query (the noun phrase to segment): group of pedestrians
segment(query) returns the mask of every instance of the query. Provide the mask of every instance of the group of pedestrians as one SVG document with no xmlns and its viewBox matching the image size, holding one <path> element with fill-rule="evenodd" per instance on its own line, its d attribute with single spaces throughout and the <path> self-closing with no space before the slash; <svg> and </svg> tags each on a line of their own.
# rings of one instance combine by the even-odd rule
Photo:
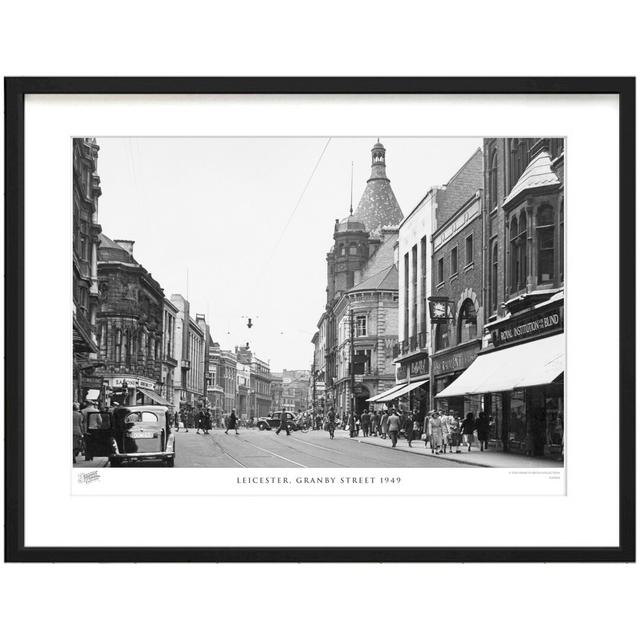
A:
<svg viewBox="0 0 640 640">
<path fill-rule="evenodd" d="M 334 439 L 336 427 L 348 430 L 350 437 L 358 437 L 362 432 L 362 437 L 378 437 L 390 440 L 392 448 L 396 448 L 401 432 L 410 447 L 425 434 L 425 447 L 430 447 L 433 454 L 447 454 L 447 446 L 450 453 L 461 453 L 461 446 L 466 446 L 469 452 L 477 437 L 481 452 L 487 449 L 490 421 L 484 412 L 480 412 L 476 418 L 470 411 L 463 420 L 454 410 L 433 410 L 424 417 L 417 409 L 410 412 L 391 407 L 379 411 L 366 409 L 358 416 L 350 412 L 344 414 L 342 418 L 338 418 L 332 406 L 324 416 L 324 428 L 328 431 L 330 439 Z"/>
<path fill-rule="evenodd" d="M 430 446 L 433 454 L 447 454 L 447 445 L 449 449 L 449 453 L 453 453 L 455 448 L 455 453 L 461 453 L 460 444 L 466 445 L 467 451 L 471 451 L 471 447 L 474 442 L 474 436 L 476 436 L 480 445 L 481 452 L 487 449 L 490 423 L 488 418 L 484 412 L 479 412 L 477 419 L 472 412 L 468 412 L 462 421 L 452 409 L 448 412 L 441 410 L 433 410 L 425 419 L 425 428 L 427 435 L 425 442 L 425 447 Z"/>
</svg>

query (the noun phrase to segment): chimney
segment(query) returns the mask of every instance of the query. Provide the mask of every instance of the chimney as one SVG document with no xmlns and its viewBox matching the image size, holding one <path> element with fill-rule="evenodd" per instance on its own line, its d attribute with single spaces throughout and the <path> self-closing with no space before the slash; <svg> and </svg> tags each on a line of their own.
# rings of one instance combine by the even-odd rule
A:
<svg viewBox="0 0 640 640">
<path fill-rule="evenodd" d="M 113 240 L 118 244 L 132 256 L 133 256 L 133 247 L 135 243 L 136 242 L 132 240 L 117 239 Z"/>
</svg>

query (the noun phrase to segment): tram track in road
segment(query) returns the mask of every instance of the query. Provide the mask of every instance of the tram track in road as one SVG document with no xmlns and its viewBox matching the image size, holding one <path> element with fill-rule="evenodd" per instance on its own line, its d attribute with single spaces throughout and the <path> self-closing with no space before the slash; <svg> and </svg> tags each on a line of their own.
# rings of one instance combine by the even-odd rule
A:
<svg viewBox="0 0 640 640">
<path fill-rule="evenodd" d="M 264 448 L 258 446 L 241 437 L 238 437 L 238 440 L 265 453 L 286 461 L 296 466 L 303 468 L 307 468 L 307 466 L 290 459 L 286 457 Z"/>
</svg>

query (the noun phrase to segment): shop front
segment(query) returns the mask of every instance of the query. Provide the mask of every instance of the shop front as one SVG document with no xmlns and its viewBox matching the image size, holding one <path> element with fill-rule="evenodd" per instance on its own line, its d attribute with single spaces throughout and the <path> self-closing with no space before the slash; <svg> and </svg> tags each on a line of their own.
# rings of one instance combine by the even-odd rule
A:
<svg viewBox="0 0 640 640">
<path fill-rule="evenodd" d="M 401 361 L 396 373 L 397 383 L 411 385 L 411 389 L 403 393 L 398 400 L 398 408 L 403 411 L 412 411 L 417 410 L 421 416 L 425 415 L 429 408 L 429 358 L 427 353 L 422 353 L 406 358 Z"/>
<path fill-rule="evenodd" d="M 564 456 L 564 385 L 565 349 L 563 296 L 555 296 L 546 302 L 521 310 L 507 318 L 487 325 L 486 329 L 491 333 L 492 344 L 480 354 L 465 372 L 435 394 L 438 402 L 450 402 L 458 398 L 471 399 L 491 418 L 490 440 L 498 449 L 536 456 L 544 456 L 560 459 Z"/>
<path fill-rule="evenodd" d="M 452 385 L 454 381 L 470 367 L 479 353 L 481 344 L 479 340 L 475 340 L 445 350 L 434 355 L 432 360 L 433 392 L 434 398 L 431 406 L 436 409 L 447 411 L 452 410 L 463 418 L 469 411 L 476 415 L 481 409 L 481 399 L 463 394 L 455 395 L 442 395 L 443 391 Z"/>
</svg>

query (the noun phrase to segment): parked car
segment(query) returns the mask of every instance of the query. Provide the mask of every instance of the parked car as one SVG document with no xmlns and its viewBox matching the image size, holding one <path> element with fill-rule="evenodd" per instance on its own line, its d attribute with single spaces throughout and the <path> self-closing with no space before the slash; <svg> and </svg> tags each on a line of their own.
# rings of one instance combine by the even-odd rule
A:
<svg viewBox="0 0 640 640">
<path fill-rule="evenodd" d="M 257 421 L 257 425 L 260 430 L 267 430 L 276 429 L 280 426 L 281 420 L 281 411 L 276 411 L 269 414 L 265 417 L 259 417 Z M 290 429 L 296 429 L 297 417 L 293 412 L 285 411 L 287 423 Z"/>
<path fill-rule="evenodd" d="M 170 467 L 174 467 L 175 455 L 175 437 L 170 428 L 170 415 L 167 407 L 158 405 L 138 405 L 134 406 L 120 406 L 104 411 L 88 412 L 86 418 L 85 455 L 89 457 L 108 457 L 111 468 L 119 466 L 124 462 L 134 462 L 143 460 L 160 461 Z"/>
</svg>

